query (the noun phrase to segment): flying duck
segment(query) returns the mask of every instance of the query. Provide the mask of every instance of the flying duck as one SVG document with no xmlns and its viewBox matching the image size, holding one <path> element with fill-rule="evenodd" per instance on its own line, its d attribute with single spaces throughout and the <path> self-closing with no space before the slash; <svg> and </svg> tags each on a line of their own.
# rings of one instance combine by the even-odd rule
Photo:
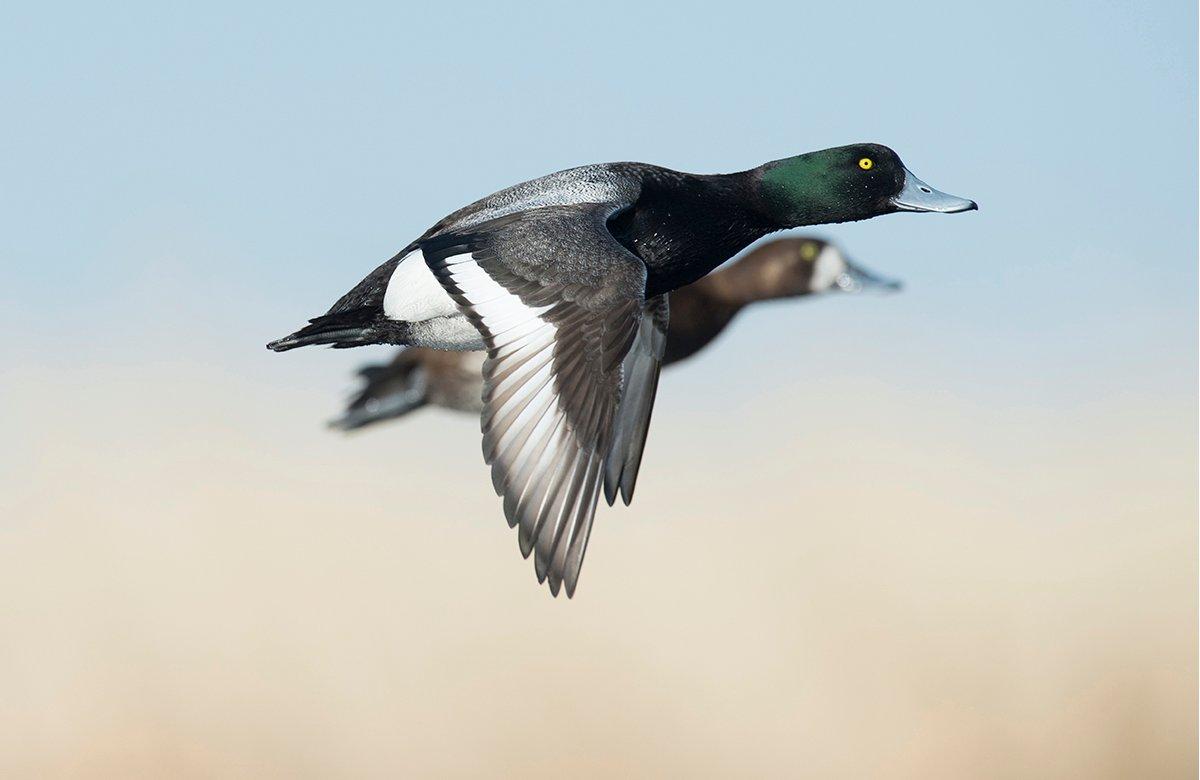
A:
<svg viewBox="0 0 1200 780">
<path fill-rule="evenodd" d="M 899 290 L 900 282 L 884 279 L 851 264 L 836 246 L 814 237 L 777 239 L 762 245 L 728 265 L 668 294 L 670 315 L 662 363 L 664 367 L 693 355 L 714 340 L 746 305 L 768 300 L 834 292 L 858 292 L 866 289 Z M 402 416 L 427 405 L 476 414 L 482 412 L 482 365 L 487 353 L 476 351 L 448 351 L 419 347 L 402 347 L 389 363 L 363 366 L 358 372 L 365 386 L 351 399 L 343 416 L 330 422 L 331 427 L 350 431 Z"/>
<path fill-rule="evenodd" d="M 694 175 L 642 163 L 607 163 L 570 169 L 509 187 L 448 215 L 374 271 L 307 326 L 267 346 L 276 352 L 318 343 L 344 347 L 383 343 L 457 350 L 486 350 L 482 419 L 483 453 L 510 526 L 517 526 L 522 555 L 534 554 L 536 574 L 556 596 L 564 584 L 568 597 L 574 594 L 601 488 L 608 503 L 632 498 L 663 356 L 668 318 L 666 293 L 697 280 L 760 237 L 785 228 L 859 220 L 901 211 L 954 213 L 977 208 L 975 202 L 939 192 L 917 179 L 890 148 L 876 144 L 855 144 L 789 157 L 734 174 Z"/>
</svg>

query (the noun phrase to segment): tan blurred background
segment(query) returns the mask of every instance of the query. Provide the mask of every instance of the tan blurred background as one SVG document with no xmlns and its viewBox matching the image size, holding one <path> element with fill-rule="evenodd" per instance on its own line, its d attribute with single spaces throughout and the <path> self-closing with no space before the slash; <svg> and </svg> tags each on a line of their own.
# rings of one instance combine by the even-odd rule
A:
<svg viewBox="0 0 1200 780">
<path fill-rule="evenodd" d="M 342 438 L 309 423 L 331 404 L 315 392 L 266 393 L 258 380 L 181 365 L 19 374 L 9 399 L 25 410 L 16 439 L 32 442 L 31 460 L 8 472 L 15 494 L 0 550 L 0 773 L 9 776 L 332 777 L 445 776 L 1184 777 L 1195 773 L 1195 460 L 1190 422 L 1146 409 L 1136 397 L 1058 415 L 1031 408 L 986 409 L 955 401 L 911 377 L 890 384 L 833 376 L 740 397 L 735 378 L 708 379 L 739 400 L 734 410 L 684 398 L 690 374 L 714 368 L 701 360 L 665 378 L 639 496 L 631 509 L 601 513 L 577 598 L 553 600 L 539 587 L 500 516 L 478 453 L 476 421 L 429 411 L 402 425 Z"/>
</svg>

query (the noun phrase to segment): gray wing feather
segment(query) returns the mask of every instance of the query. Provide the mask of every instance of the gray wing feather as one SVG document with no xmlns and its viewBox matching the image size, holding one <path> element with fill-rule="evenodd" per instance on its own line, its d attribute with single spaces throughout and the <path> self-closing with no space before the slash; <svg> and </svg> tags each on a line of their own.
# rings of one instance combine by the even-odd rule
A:
<svg viewBox="0 0 1200 780">
<path fill-rule="evenodd" d="M 573 204 L 630 203 L 637 199 L 643 176 L 654 167 L 638 163 L 602 163 L 573 168 L 546 175 L 505 188 L 459 209 L 440 220 L 415 241 L 378 267 L 335 303 L 329 310 L 329 314 L 341 313 L 359 308 L 381 305 L 391 276 L 400 260 L 423 242 L 439 236 L 477 230 L 484 224 L 506 216 L 543 208 L 569 206 Z"/>
<path fill-rule="evenodd" d="M 475 225 L 468 234 L 447 234 L 421 243 L 431 269 L 462 311 L 480 331 L 489 351 L 484 366 L 483 452 L 510 525 L 517 526 L 522 555 L 533 555 L 539 581 L 546 581 L 555 596 L 564 584 L 569 597 L 575 590 L 616 430 L 626 361 L 643 321 L 646 266 L 612 237 L 605 224 L 621 203 L 545 207 Z M 657 357 L 646 363 L 657 374 Z"/>
<path fill-rule="evenodd" d="M 619 491 L 626 506 L 631 502 L 648 432 L 666 341 L 669 318 L 667 296 L 664 294 L 648 300 L 643 308 L 637 336 L 633 346 L 625 358 L 623 367 L 624 383 L 614 441 L 605 465 L 604 491 L 607 503 L 612 506 Z"/>
</svg>

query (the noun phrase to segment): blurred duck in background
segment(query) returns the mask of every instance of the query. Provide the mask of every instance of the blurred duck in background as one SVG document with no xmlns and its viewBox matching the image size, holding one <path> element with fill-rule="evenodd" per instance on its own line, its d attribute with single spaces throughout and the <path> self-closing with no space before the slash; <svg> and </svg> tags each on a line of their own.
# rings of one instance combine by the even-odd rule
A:
<svg viewBox="0 0 1200 780">
<path fill-rule="evenodd" d="M 762 301 L 802 297 L 833 292 L 896 291 L 902 287 L 899 281 L 882 278 L 851 263 L 835 245 L 810 236 L 774 240 L 759 247 L 727 266 L 669 294 L 671 312 L 663 360 L 664 366 L 688 358 L 712 342 L 745 306 Z M 343 416 L 330 422 L 331 427 L 349 431 L 403 416 L 427 405 L 476 414 L 482 412 L 483 368 L 486 352 L 455 352 L 418 347 L 400 349 L 390 363 L 364 366 L 358 373 L 366 385 L 351 399 Z"/>
</svg>

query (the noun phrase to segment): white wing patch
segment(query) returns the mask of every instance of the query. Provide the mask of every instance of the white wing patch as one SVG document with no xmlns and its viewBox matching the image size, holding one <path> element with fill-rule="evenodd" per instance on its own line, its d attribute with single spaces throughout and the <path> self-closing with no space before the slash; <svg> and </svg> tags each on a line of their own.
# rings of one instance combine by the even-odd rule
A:
<svg viewBox="0 0 1200 780">
<path fill-rule="evenodd" d="M 401 259 L 390 278 L 384 295 L 383 310 L 386 317 L 395 321 L 420 322 L 439 317 L 458 315 L 457 307 L 427 266 L 421 250 L 414 250 Z"/>
</svg>

